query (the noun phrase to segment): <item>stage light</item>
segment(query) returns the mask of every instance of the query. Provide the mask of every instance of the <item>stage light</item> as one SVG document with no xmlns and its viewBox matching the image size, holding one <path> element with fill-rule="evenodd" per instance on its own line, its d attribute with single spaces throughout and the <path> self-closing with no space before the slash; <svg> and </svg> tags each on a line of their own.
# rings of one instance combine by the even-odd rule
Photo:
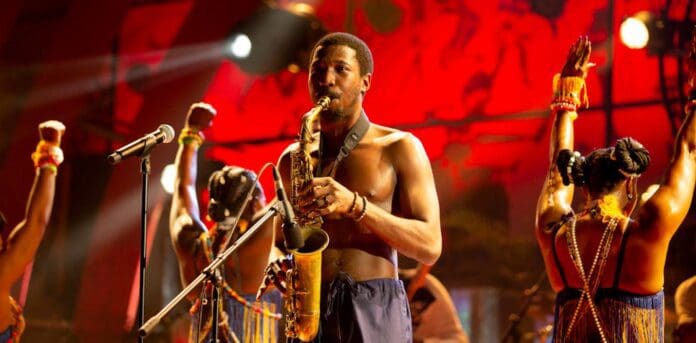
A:
<svg viewBox="0 0 696 343">
<path fill-rule="evenodd" d="M 632 49 L 640 49 L 645 48 L 649 55 L 666 56 L 664 55 L 676 56 L 680 56 L 684 54 L 691 36 L 691 32 L 694 23 L 689 20 L 680 21 L 672 20 L 647 11 L 640 11 L 634 15 L 625 19 L 622 23 L 620 29 L 620 35 L 622 43 L 626 46 Z"/>
<path fill-rule="evenodd" d="M 314 14 L 314 8 L 306 3 L 298 2 L 286 2 L 281 6 L 274 4 L 264 3 L 254 14 L 238 23 L 232 30 L 227 41 L 226 56 L 232 60 L 244 71 L 251 74 L 265 74 L 274 73 L 287 68 L 293 72 L 306 69 L 310 56 L 311 49 L 316 41 L 327 32 Z"/>
<path fill-rule="evenodd" d="M 636 17 L 627 17 L 622 23 L 620 27 L 620 35 L 622 43 L 631 49 L 641 49 L 646 46 L 650 38 L 646 22 Z"/>
<path fill-rule="evenodd" d="M 169 194 L 173 194 L 175 185 L 176 171 L 176 167 L 172 164 L 168 164 L 163 170 L 160 180 L 161 184 L 165 191 Z"/>
<path fill-rule="evenodd" d="M 248 57 L 251 51 L 252 47 L 251 41 L 247 35 L 241 33 L 236 35 L 232 38 L 228 48 L 231 54 L 235 57 L 239 59 L 243 59 Z"/>
</svg>

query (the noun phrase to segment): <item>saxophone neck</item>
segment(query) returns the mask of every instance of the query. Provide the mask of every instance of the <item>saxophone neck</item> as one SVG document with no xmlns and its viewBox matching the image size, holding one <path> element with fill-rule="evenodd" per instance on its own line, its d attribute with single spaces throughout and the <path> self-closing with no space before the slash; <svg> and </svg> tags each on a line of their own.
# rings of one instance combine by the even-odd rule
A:
<svg viewBox="0 0 696 343">
<path fill-rule="evenodd" d="M 317 101 L 316 105 L 312 110 L 312 111 L 316 111 L 317 113 L 328 108 L 328 106 L 331 101 L 332 100 L 328 97 L 330 96 L 323 96 Z"/>
<path fill-rule="evenodd" d="M 328 106 L 331 100 L 328 96 L 323 96 L 318 100 L 316 104 L 309 112 L 305 117 L 305 120 L 312 122 L 318 120 L 318 116 L 320 112 L 328 108 Z"/>
<path fill-rule="evenodd" d="M 311 137 L 312 131 L 315 124 L 318 121 L 320 112 L 327 108 L 331 100 L 328 96 L 322 96 L 317 102 L 316 106 L 311 109 L 303 118 L 302 124 L 300 132 L 300 144 L 304 145 L 312 140 Z"/>
</svg>

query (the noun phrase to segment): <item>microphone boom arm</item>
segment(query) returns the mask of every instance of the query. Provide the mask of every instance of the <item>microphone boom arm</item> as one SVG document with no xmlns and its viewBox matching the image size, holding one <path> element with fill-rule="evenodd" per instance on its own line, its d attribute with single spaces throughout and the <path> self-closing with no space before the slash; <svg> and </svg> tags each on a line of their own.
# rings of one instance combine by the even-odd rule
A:
<svg viewBox="0 0 696 343">
<path fill-rule="evenodd" d="M 206 279 L 215 275 L 214 271 L 221 266 L 223 262 L 255 233 L 267 220 L 276 215 L 280 211 L 274 206 L 270 206 L 269 210 L 260 218 L 243 234 L 230 246 L 224 252 L 220 254 L 192 281 L 158 313 L 152 317 L 142 326 L 138 330 L 141 337 L 147 336 L 152 330 L 176 305 L 197 287 Z"/>
</svg>

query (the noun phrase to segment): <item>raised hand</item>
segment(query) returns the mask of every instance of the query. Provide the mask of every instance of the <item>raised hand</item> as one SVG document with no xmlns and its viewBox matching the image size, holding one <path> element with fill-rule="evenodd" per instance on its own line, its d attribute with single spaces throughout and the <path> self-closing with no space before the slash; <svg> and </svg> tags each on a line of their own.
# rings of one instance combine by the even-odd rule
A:
<svg viewBox="0 0 696 343">
<path fill-rule="evenodd" d="M 40 139 L 49 143 L 60 146 L 62 137 L 65 131 L 65 126 L 61 122 L 54 120 L 51 120 L 40 123 L 38 128 L 39 130 Z"/>
<path fill-rule="evenodd" d="M 199 102 L 192 104 L 187 114 L 186 121 L 186 127 L 199 130 L 204 130 L 208 128 L 212 125 L 212 120 L 216 114 L 216 110 L 209 104 L 202 102 Z"/>
<path fill-rule="evenodd" d="M 586 78 L 588 70 L 595 64 L 588 62 L 591 54 L 591 44 L 587 36 L 580 36 L 577 40 L 571 47 L 564 66 L 561 73 L 561 77 L 579 77 Z"/>
</svg>

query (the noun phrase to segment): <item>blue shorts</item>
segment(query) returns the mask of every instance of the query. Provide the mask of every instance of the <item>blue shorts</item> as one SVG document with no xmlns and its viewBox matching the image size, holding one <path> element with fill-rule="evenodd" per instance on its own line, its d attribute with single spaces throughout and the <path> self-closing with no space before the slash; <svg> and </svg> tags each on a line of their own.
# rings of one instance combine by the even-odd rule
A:
<svg viewBox="0 0 696 343">
<path fill-rule="evenodd" d="M 3 343 L 12 342 L 13 335 L 14 331 L 14 326 L 8 326 L 4 331 L 0 333 L 0 343 Z"/>
<path fill-rule="evenodd" d="M 411 316 L 403 281 L 394 279 L 375 279 L 366 281 L 356 282 L 346 273 L 339 273 L 333 281 L 322 286 L 321 309 L 322 313 L 319 332 L 314 342 L 412 342 Z"/>
</svg>

